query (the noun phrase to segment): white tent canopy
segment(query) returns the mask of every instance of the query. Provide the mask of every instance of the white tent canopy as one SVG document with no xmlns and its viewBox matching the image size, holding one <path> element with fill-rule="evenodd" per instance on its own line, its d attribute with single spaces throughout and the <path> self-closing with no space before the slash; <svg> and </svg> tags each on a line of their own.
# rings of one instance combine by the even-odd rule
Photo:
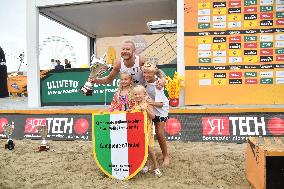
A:
<svg viewBox="0 0 284 189">
<path fill-rule="evenodd" d="M 177 0 L 102 0 L 100 1 L 83 1 L 80 3 L 74 3 L 70 4 L 66 3 L 61 5 L 51 5 L 39 7 L 39 12 L 42 14 L 87 36 L 94 37 L 102 37 L 128 35 L 145 34 L 150 33 L 147 27 L 147 22 L 151 21 L 166 20 L 176 20 L 176 12 Z"/>
</svg>

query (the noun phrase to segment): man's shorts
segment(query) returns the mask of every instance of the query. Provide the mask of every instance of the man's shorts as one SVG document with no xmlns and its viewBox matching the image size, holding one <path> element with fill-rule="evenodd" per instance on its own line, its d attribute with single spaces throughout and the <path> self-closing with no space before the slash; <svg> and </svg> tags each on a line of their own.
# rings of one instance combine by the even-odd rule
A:
<svg viewBox="0 0 284 189">
<path fill-rule="evenodd" d="M 155 123 L 160 122 L 166 122 L 168 118 L 168 116 L 164 117 L 158 116 L 155 115 L 155 117 L 152 121 Z"/>
</svg>

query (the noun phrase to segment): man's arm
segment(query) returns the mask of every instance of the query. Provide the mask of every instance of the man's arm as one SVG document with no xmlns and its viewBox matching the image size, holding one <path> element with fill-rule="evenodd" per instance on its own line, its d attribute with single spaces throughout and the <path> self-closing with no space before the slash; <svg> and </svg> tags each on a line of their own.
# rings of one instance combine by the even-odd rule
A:
<svg viewBox="0 0 284 189">
<path fill-rule="evenodd" d="M 108 84 L 112 82 L 119 73 L 120 71 L 120 65 L 121 67 L 120 63 L 121 64 L 118 60 L 114 65 L 112 70 L 111 70 L 110 74 L 102 78 L 92 79 L 94 78 L 89 78 L 89 81 L 93 83 L 100 84 Z"/>
<path fill-rule="evenodd" d="M 161 89 L 165 86 L 166 82 L 166 76 L 162 70 L 158 69 L 157 73 L 156 74 L 159 79 L 157 81 L 157 88 L 160 89 Z M 142 67 L 145 63 L 146 60 L 145 57 L 141 56 L 140 55 L 139 62 L 140 67 Z"/>
</svg>

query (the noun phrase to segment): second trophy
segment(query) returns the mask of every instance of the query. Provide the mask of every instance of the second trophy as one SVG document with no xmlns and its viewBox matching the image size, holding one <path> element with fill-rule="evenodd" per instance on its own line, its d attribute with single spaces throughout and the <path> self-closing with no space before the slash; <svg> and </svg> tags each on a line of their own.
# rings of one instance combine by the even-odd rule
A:
<svg viewBox="0 0 284 189">
<path fill-rule="evenodd" d="M 15 145 L 11 137 L 12 134 L 14 130 L 14 122 L 8 122 L 8 123 L 3 125 L 4 132 L 8 139 L 7 138 L 7 143 L 5 145 L 5 149 L 13 150 L 15 146 Z"/>
<path fill-rule="evenodd" d="M 47 141 L 46 139 L 48 132 L 48 126 L 46 125 L 40 125 L 39 127 L 38 125 L 38 129 L 37 127 L 39 135 L 42 137 L 42 141 L 40 147 L 39 146 L 39 151 L 47 151 L 49 150 L 49 146 Z"/>
</svg>

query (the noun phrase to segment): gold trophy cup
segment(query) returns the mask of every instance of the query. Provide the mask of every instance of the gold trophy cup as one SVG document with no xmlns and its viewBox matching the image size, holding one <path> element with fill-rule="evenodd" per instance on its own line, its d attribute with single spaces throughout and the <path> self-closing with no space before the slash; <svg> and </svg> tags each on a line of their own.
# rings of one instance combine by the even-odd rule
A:
<svg viewBox="0 0 284 189">
<path fill-rule="evenodd" d="M 80 92 L 87 96 L 92 96 L 93 90 L 93 85 L 90 81 L 89 83 L 89 78 L 95 79 L 100 76 L 104 74 L 110 67 L 106 64 L 106 60 L 105 59 L 106 55 L 105 53 L 103 57 L 99 59 L 94 56 L 96 55 L 92 55 L 91 60 L 90 72 L 88 80 L 80 89 Z"/>
<path fill-rule="evenodd" d="M 5 145 L 5 149 L 13 150 L 15 145 L 12 139 L 11 140 L 11 136 L 14 130 L 14 122 L 8 122 L 8 123 L 3 125 L 4 132 L 8 139 L 7 138 L 7 143 Z"/>
<path fill-rule="evenodd" d="M 49 150 L 49 146 L 46 139 L 48 133 L 48 129 L 47 125 L 40 125 L 39 127 L 38 125 L 38 129 L 37 127 L 39 135 L 42 137 L 42 141 L 40 147 L 39 146 L 39 151 L 47 151 Z"/>
</svg>

